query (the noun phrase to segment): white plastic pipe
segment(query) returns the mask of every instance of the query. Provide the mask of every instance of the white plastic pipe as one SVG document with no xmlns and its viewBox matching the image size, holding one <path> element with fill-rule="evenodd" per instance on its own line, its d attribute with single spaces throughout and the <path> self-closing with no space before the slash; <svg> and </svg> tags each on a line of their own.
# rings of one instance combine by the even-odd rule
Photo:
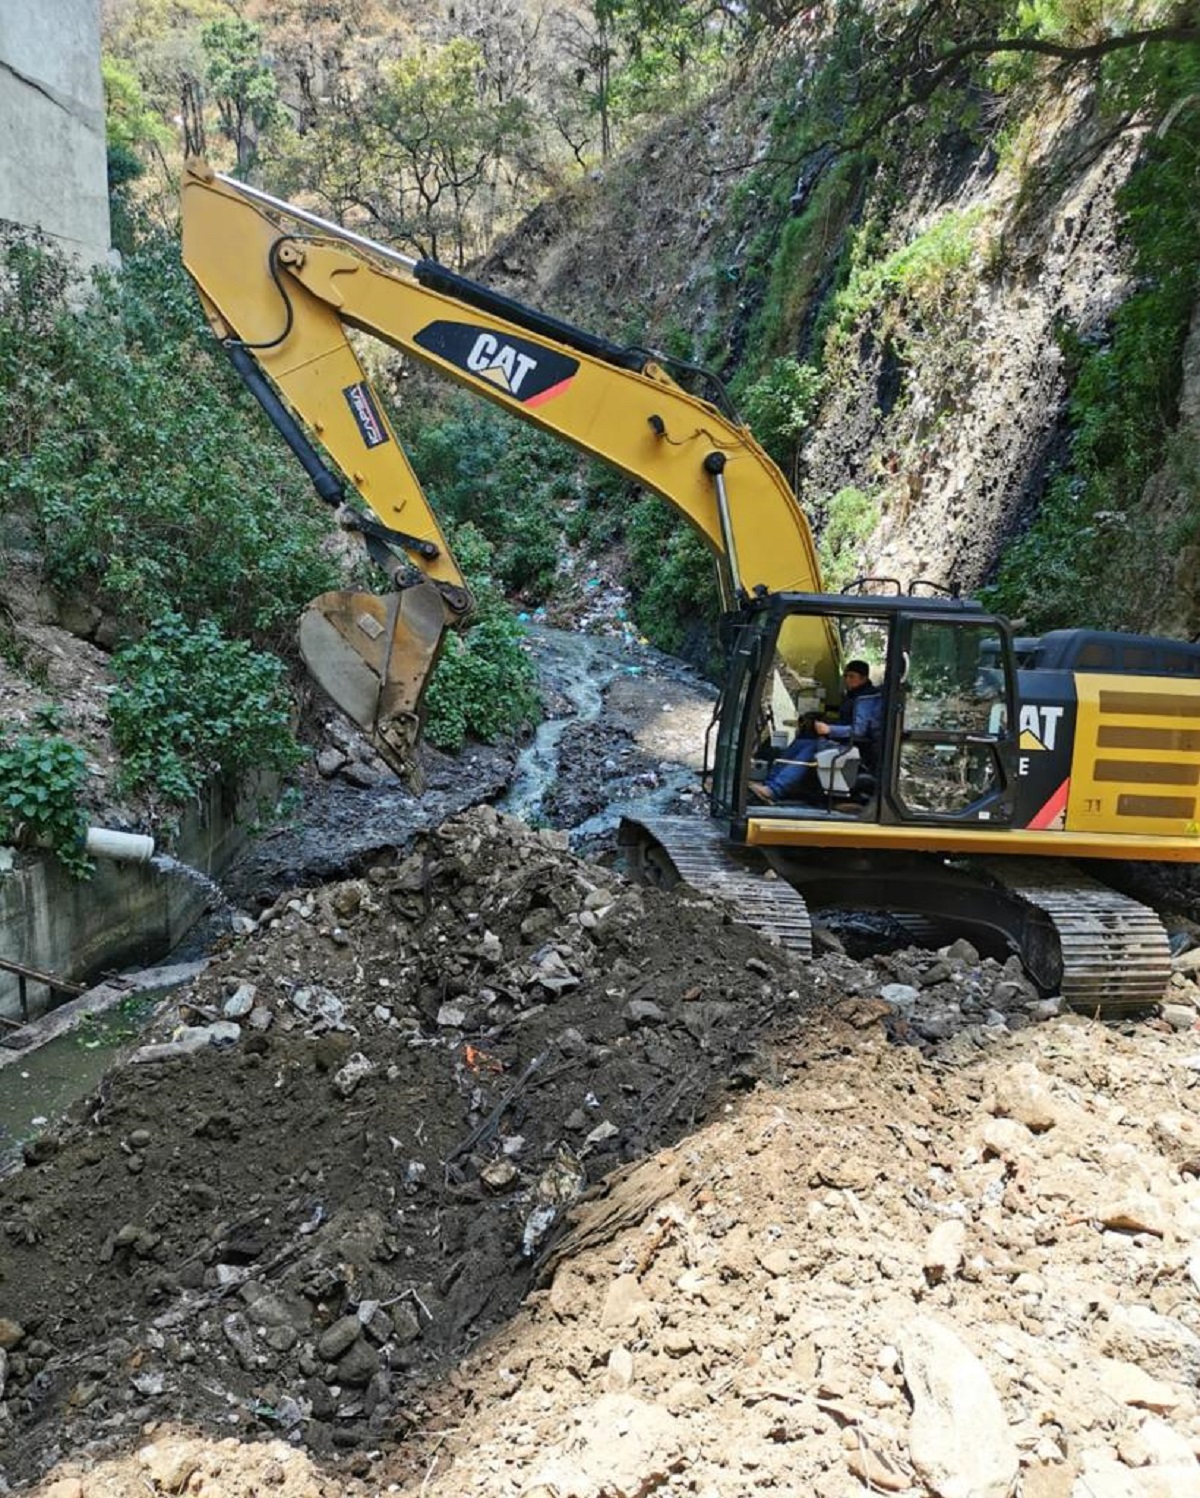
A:
<svg viewBox="0 0 1200 1498">
<path fill-rule="evenodd" d="M 155 839 L 148 835 L 127 833 L 115 830 L 90 826 L 86 834 L 84 847 L 87 853 L 95 856 L 111 858 L 115 861 L 147 863 L 155 852 Z"/>
</svg>

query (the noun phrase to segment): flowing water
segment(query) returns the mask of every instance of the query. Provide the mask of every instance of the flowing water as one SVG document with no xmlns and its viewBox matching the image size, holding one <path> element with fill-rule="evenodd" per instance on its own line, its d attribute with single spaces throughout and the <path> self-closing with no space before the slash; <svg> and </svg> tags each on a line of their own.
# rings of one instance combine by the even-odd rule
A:
<svg viewBox="0 0 1200 1498">
<path fill-rule="evenodd" d="M 531 823 L 539 817 L 546 793 L 558 777 L 560 740 L 568 726 L 595 722 L 603 707 L 604 691 L 620 666 L 610 646 L 595 637 L 547 629 L 531 630 L 543 688 L 565 699 L 567 711 L 543 719 L 530 742 L 521 750 L 509 791 L 498 804 L 499 809 Z"/>
<path fill-rule="evenodd" d="M 198 885 L 213 897 L 220 907 L 225 907 L 229 903 L 225 894 L 220 885 L 206 873 L 199 869 L 163 852 L 155 852 L 149 861 L 151 866 L 161 873 L 184 878 Z"/>
</svg>

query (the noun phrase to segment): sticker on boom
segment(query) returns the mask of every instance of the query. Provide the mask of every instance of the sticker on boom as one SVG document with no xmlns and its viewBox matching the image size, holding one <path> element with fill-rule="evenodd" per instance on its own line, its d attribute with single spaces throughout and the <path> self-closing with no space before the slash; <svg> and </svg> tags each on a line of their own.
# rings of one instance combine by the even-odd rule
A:
<svg viewBox="0 0 1200 1498">
<path fill-rule="evenodd" d="M 577 361 L 531 341 L 514 336 L 486 331 L 475 325 L 438 320 L 428 325 L 415 335 L 414 342 L 425 351 L 454 366 L 494 385 L 508 396 L 527 406 L 537 406 L 553 398 L 566 388 L 579 367 Z"/>
<path fill-rule="evenodd" d="M 368 384 L 364 380 L 343 388 L 343 393 L 357 424 L 366 447 L 372 449 L 390 441 L 388 430 Z"/>
</svg>

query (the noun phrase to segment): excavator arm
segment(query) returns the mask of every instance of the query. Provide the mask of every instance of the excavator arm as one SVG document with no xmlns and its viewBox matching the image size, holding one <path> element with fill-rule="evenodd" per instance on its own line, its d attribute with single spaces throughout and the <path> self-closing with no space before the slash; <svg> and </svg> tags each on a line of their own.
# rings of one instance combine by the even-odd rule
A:
<svg viewBox="0 0 1200 1498">
<path fill-rule="evenodd" d="M 374 516 L 357 521 L 369 553 L 390 573 L 396 593 L 331 593 L 313 601 L 301 622 L 300 648 L 310 672 L 401 774 L 411 773 L 421 700 L 446 628 L 467 622 L 471 599 L 443 533 L 348 339 L 351 328 L 371 334 L 503 408 L 613 466 L 672 505 L 689 521 L 715 555 L 726 609 L 761 591 L 821 592 L 813 538 L 803 511 L 779 470 L 731 412 L 682 388 L 648 353 L 619 347 L 523 306 L 436 264 L 408 258 L 192 161 L 183 187 L 183 256 L 211 325 L 327 500 L 340 504 L 343 486 L 322 465 L 306 434 L 314 434 Z M 794 665 L 834 686 L 838 669 L 836 635 L 823 618 L 796 617 L 787 621 L 779 649 Z"/>
</svg>

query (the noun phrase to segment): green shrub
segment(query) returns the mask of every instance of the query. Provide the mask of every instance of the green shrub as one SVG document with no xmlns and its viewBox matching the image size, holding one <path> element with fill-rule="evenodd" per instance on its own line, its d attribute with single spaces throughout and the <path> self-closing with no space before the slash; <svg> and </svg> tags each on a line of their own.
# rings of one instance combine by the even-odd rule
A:
<svg viewBox="0 0 1200 1498">
<path fill-rule="evenodd" d="M 747 387 L 741 397 L 742 413 L 756 438 L 785 473 L 792 471 L 802 438 L 813 418 L 821 396 L 822 376 L 810 365 L 800 363 L 792 357 L 776 358 L 763 375 Z"/>
<path fill-rule="evenodd" d="M 505 591 L 521 593 L 530 603 L 544 600 L 553 590 L 565 517 L 578 499 L 581 458 L 561 440 L 526 425 L 473 397 L 455 396 L 437 415 L 406 419 L 400 435 L 420 481 L 439 515 L 452 523 L 473 525 L 494 545 L 490 568 Z"/>
<path fill-rule="evenodd" d="M 331 525 L 290 455 L 273 433 L 208 334 L 194 294 L 179 264 L 177 243 L 162 236 L 130 256 L 120 277 L 101 276 L 93 300 L 78 310 L 67 299 L 68 277 L 60 259 L 25 235 L 0 240 L 0 509 L 31 524 L 50 582 L 62 593 L 82 592 L 133 632 L 164 612 L 216 621 L 227 633 L 249 635 L 262 644 L 281 642 L 305 601 L 336 583 L 336 570 L 320 548 Z"/>
<path fill-rule="evenodd" d="M 86 761 L 82 750 L 57 735 L 26 734 L 11 741 L 0 735 L 0 842 L 50 847 L 65 867 L 77 877 L 86 877 L 93 869 L 82 848 L 88 821 L 79 799 L 86 779 Z"/>
<path fill-rule="evenodd" d="M 857 322 L 866 314 L 888 305 L 893 319 L 903 319 L 901 304 L 907 302 L 917 316 L 932 323 L 944 316 L 959 290 L 969 283 L 965 273 L 976 250 L 983 210 L 979 207 L 964 211 L 947 211 L 912 241 L 877 259 L 873 252 L 874 226 L 868 226 L 856 237 L 850 273 L 846 285 L 834 296 L 831 311 L 834 343 L 846 339 Z"/>
<path fill-rule="evenodd" d="M 534 665 L 522 646 L 524 630 L 509 609 L 491 575 L 493 548 L 477 528 L 468 523 L 452 528 L 452 547 L 476 600 L 475 622 L 465 634 L 449 634 L 426 694 L 424 732 L 429 741 L 443 750 L 458 751 L 469 737 L 489 743 L 522 727 L 536 716 L 539 703 Z"/>
<path fill-rule="evenodd" d="M 840 489 L 826 503 L 823 521 L 819 531 L 817 546 L 825 590 L 833 592 L 842 589 L 859 575 L 859 550 L 880 522 L 880 505 L 877 499 L 851 486 Z"/>
<path fill-rule="evenodd" d="M 114 654 L 111 665 L 117 686 L 108 699 L 113 738 L 122 758 L 121 788 L 143 791 L 176 808 L 196 797 L 210 777 L 252 771 L 286 771 L 304 757 L 291 735 L 285 667 L 279 659 L 253 649 L 248 641 L 227 639 L 212 620 L 190 625 L 178 614 L 169 614 L 156 621 L 141 639 Z"/>
<path fill-rule="evenodd" d="M 712 556 L 690 525 L 656 496 L 637 499 L 629 511 L 626 534 L 629 551 L 629 578 L 634 597 L 633 616 L 640 631 L 660 650 L 685 655 L 704 669 L 713 669 L 716 647 L 715 628 L 720 609 Z"/>
</svg>

